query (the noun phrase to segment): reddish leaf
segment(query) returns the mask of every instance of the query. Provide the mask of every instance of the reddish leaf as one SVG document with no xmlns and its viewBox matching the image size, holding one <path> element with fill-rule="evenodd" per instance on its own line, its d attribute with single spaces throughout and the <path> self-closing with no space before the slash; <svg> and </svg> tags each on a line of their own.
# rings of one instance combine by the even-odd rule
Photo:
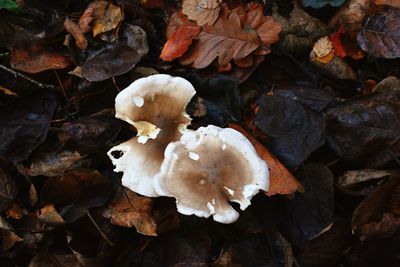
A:
<svg viewBox="0 0 400 267">
<path fill-rule="evenodd" d="M 160 58 L 166 61 L 171 61 L 182 56 L 187 50 L 191 44 L 194 37 L 200 33 L 201 29 L 200 27 L 192 26 L 181 26 L 166 42 L 161 53 Z"/>
<path fill-rule="evenodd" d="M 72 64 L 70 59 L 55 52 L 46 49 L 43 45 L 38 42 L 34 42 L 25 46 L 19 46 L 15 47 L 11 50 L 10 61 L 11 67 L 28 73 L 38 73 L 46 70 L 53 69 L 62 69 L 67 67 Z"/>
</svg>

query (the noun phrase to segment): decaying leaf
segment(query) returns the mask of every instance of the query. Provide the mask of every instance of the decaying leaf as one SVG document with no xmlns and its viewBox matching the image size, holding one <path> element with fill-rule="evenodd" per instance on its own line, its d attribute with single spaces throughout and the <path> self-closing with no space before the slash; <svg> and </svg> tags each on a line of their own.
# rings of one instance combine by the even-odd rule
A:
<svg viewBox="0 0 400 267">
<path fill-rule="evenodd" d="M 17 185 L 6 168 L 1 165 L 0 166 L 0 211 L 3 211 L 8 208 L 16 196 L 18 191 Z"/>
<path fill-rule="evenodd" d="M 79 25 L 67 17 L 65 20 L 64 25 L 65 28 L 67 32 L 71 34 L 74 38 L 76 47 L 81 50 L 85 50 L 87 47 L 88 43 L 83 33 L 81 28 L 78 26 Z"/>
<path fill-rule="evenodd" d="M 194 37 L 200 33 L 201 29 L 200 27 L 192 26 L 188 26 L 184 25 L 177 29 L 177 31 L 169 38 L 165 44 L 161 53 L 160 58 L 166 61 L 171 61 L 182 56 L 187 50 L 192 43 Z"/>
<path fill-rule="evenodd" d="M 105 217 L 110 218 L 111 222 L 116 225 L 126 227 L 131 227 L 135 226 L 138 232 L 145 235 L 156 236 L 157 234 L 157 227 L 154 219 L 151 213 L 152 203 L 153 202 L 150 198 L 141 196 L 128 189 L 122 188 L 117 191 L 111 200 L 108 204 L 108 208 L 103 214 Z"/>
<path fill-rule="evenodd" d="M 304 188 L 297 180 L 275 156 L 264 146 L 253 137 L 246 131 L 237 124 L 231 123 L 229 126 L 245 135 L 253 145 L 260 157 L 268 164 L 269 172 L 269 189 L 266 193 L 266 195 L 271 196 L 277 194 L 288 195 L 293 195 L 296 191 L 300 192 L 304 192 Z"/>
<path fill-rule="evenodd" d="M 400 58 L 400 9 L 389 7 L 383 7 L 374 16 L 367 18 L 365 25 L 359 33 L 357 39 L 361 48 L 368 53 L 376 57 L 389 58 Z"/>
<path fill-rule="evenodd" d="M 197 38 L 196 42 L 192 44 L 188 52 L 181 59 L 181 64 L 186 65 L 190 65 L 196 68 L 201 69 L 207 67 L 217 58 L 219 66 L 226 66 L 232 61 L 240 61 L 252 54 L 263 55 L 270 52 L 269 45 L 279 40 L 278 34 L 281 30 L 281 25 L 270 17 L 263 15 L 263 6 L 255 4 L 251 4 L 245 7 L 241 6 L 230 11 L 226 5 L 222 5 L 222 13 L 219 18 L 212 27 L 204 27 Z"/>
<path fill-rule="evenodd" d="M 400 228 L 400 220 L 399 205 L 400 179 L 397 173 L 393 177 L 365 199 L 357 208 L 354 212 L 352 219 L 352 229 L 361 240 L 382 236 L 387 236 L 392 234 Z"/>
<path fill-rule="evenodd" d="M 332 60 L 334 56 L 332 43 L 328 36 L 320 38 L 314 45 L 313 50 L 313 51 L 315 55 L 316 55 L 315 60 L 323 64 L 327 64 L 328 63 Z"/>
<path fill-rule="evenodd" d="M 67 67 L 71 65 L 72 61 L 67 57 L 52 51 L 40 43 L 35 41 L 31 43 L 26 43 L 24 42 L 14 46 L 11 52 L 10 57 L 10 61 L 11 67 L 28 73 L 38 73 L 46 70 L 53 69 L 62 69 Z"/>
<path fill-rule="evenodd" d="M 23 239 L 21 238 L 12 231 L 7 229 L 1 228 L 0 229 L 0 252 L 3 253 L 10 249 L 11 248 L 17 243 L 23 241 Z"/>
<path fill-rule="evenodd" d="M 81 17 L 79 21 L 79 25 L 84 33 L 88 31 L 91 23 L 92 27 L 93 36 L 97 36 L 98 34 L 106 32 L 114 29 L 118 27 L 121 22 L 122 18 L 122 13 L 120 8 L 111 3 L 107 1 L 100 1 L 96 0 L 90 4 Z"/>
<path fill-rule="evenodd" d="M 63 219 L 52 204 L 48 204 L 39 210 L 38 219 L 50 225 L 60 225 L 65 223 L 64 219 Z"/>
<path fill-rule="evenodd" d="M 182 5 L 182 13 L 188 16 L 189 19 L 196 21 L 199 26 L 203 26 L 207 24 L 207 25 L 212 26 L 218 18 L 220 9 L 221 0 L 183 0 Z"/>
<path fill-rule="evenodd" d="M 333 28 L 339 28 L 340 25 L 343 25 L 347 32 L 354 32 L 352 31 L 358 32 L 362 27 L 362 22 L 365 16 L 368 12 L 370 7 L 373 3 L 373 0 L 349 0 L 347 4 L 341 7 L 331 19 L 329 22 L 329 26 Z"/>
<path fill-rule="evenodd" d="M 375 4 L 378 5 L 385 5 L 400 9 L 400 1 L 398 0 L 375 0 Z"/>
<path fill-rule="evenodd" d="M 393 160 L 393 154 L 396 157 L 400 156 L 400 152 L 399 133 L 400 129 L 399 104 L 400 92 L 397 86 L 393 86 L 393 78 L 391 76 L 389 84 L 385 79 L 376 86 L 381 88 L 375 92 L 368 95 L 348 100 L 327 110 L 327 141 L 335 152 L 343 159 L 347 161 L 358 163 L 368 168 L 378 168 L 383 166 Z"/>
<path fill-rule="evenodd" d="M 369 180 L 378 179 L 382 178 L 391 174 L 391 172 L 384 170 L 363 169 L 365 170 L 357 170 L 347 171 L 342 175 L 344 176 L 339 177 L 338 183 L 339 185 L 344 187 L 362 182 L 369 181 Z"/>
<path fill-rule="evenodd" d="M 320 38 L 329 34 L 329 28 L 322 22 L 316 18 L 312 17 L 306 12 L 297 4 L 295 4 L 290 14 L 290 18 L 288 19 L 284 18 L 275 11 L 272 17 L 282 24 L 283 30 L 280 35 L 281 39 L 278 46 L 290 53 L 297 55 L 308 54 L 315 42 Z"/>
</svg>

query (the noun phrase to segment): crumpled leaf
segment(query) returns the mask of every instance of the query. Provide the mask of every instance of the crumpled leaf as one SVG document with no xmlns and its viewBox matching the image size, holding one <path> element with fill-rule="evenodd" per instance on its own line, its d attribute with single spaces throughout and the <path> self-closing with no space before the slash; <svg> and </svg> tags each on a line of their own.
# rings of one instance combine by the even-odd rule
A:
<svg viewBox="0 0 400 267">
<path fill-rule="evenodd" d="M 382 80 L 376 87 L 380 89 L 369 95 L 359 97 L 354 99 L 350 99 L 327 110 L 327 140 L 332 149 L 344 160 L 360 164 L 369 168 L 378 168 L 393 160 L 393 155 L 396 157 L 400 156 L 400 145 L 398 137 L 400 133 L 399 101 L 400 95 L 400 91 L 397 86 L 393 86 L 393 77 Z"/>
<path fill-rule="evenodd" d="M 127 227 L 131 227 L 135 226 L 138 233 L 151 236 L 156 236 L 157 225 L 151 213 L 152 205 L 153 202 L 150 198 L 141 196 L 128 189 L 122 188 L 116 192 L 114 196 L 108 204 L 108 208 L 103 214 L 105 217 L 110 218 L 111 223 L 120 226 Z"/>
<path fill-rule="evenodd" d="M 182 57 L 180 62 L 184 65 L 190 65 L 195 68 L 200 69 L 208 67 L 216 58 L 219 66 L 226 66 L 232 61 L 239 62 L 242 60 L 250 60 L 249 56 L 253 54 L 260 55 L 264 55 L 270 53 L 269 46 L 279 40 L 278 34 L 281 30 L 281 25 L 268 16 L 263 16 L 263 6 L 255 4 L 250 4 L 245 8 L 241 6 L 231 11 L 224 4 L 222 7 L 222 13 L 219 18 L 212 27 L 204 27 L 203 31 L 199 34 L 197 41 L 193 44 L 187 54 Z"/>
<path fill-rule="evenodd" d="M 334 58 L 333 47 L 332 43 L 328 36 L 326 36 L 321 38 L 314 44 L 313 49 L 314 54 L 316 55 L 315 60 L 323 64 L 327 64 L 328 63 Z"/>
<path fill-rule="evenodd" d="M 101 33 L 103 33 L 114 29 L 118 27 L 122 20 L 123 16 L 120 8 L 111 3 L 107 1 L 97 1 L 97 0 L 91 3 L 82 15 L 80 19 L 79 24 L 84 33 L 88 31 L 89 24 L 92 24 L 92 31 L 94 37 Z"/>
<path fill-rule="evenodd" d="M 303 5 L 307 7 L 309 6 L 316 9 L 324 7 L 325 5 L 329 5 L 335 7 L 337 7 L 341 5 L 346 1 L 344 0 L 302 0 Z"/>
<path fill-rule="evenodd" d="M 377 14 L 367 19 L 366 23 L 358 34 L 357 39 L 361 48 L 368 53 L 376 57 L 385 58 L 400 58 L 400 9 L 385 6 L 379 10 Z"/>
<path fill-rule="evenodd" d="M 299 165 L 316 149 L 324 143 L 325 135 L 325 121 L 321 115 L 307 108 L 294 99 L 280 95 L 263 95 L 257 101 L 258 108 L 254 119 L 255 123 L 260 130 L 271 138 L 262 142 L 290 169 Z"/>
<path fill-rule="evenodd" d="M 291 195 L 295 193 L 296 191 L 300 192 L 304 192 L 304 188 L 292 174 L 287 170 L 285 166 L 281 164 L 277 158 L 265 147 L 253 137 L 246 131 L 237 124 L 231 123 L 228 126 L 242 133 L 252 144 L 260 157 L 267 163 L 269 171 L 269 188 L 267 192 L 265 192 L 266 195 L 271 196 L 276 194 Z"/>
<path fill-rule="evenodd" d="M 105 110 L 91 115 L 87 117 L 83 117 L 72 121 L 63 123 L 60 130 L 64 133 L 76 143 L 90 147 L 100 148 L 104 147 L 112 142 L 116 137 L 121 130 L 121 126 L 120 121 L 115 118 L 113 110 L 105 109 Z"/>
<path fill-rule="evenodd" d="M 58 103 L 55 93 L 36 92 L 35 95 L 28 96 L 20 99 L 1 107 L 0 112 L 0 140 L 3 140 L 0 144 L 0 155 L 11 161 L 16 162 L 26 160 L 35 148 L 39 146 L 46 138 L 50 123 Z"/>
<path fill-rule="evenodd" d="M 124 74 L 129 71 L 140 61 L 140 57 L 136 50 L 134 50 L 128 46 L 118 43 L 114 43 L 108 45 L 104 48 L 100 50 L 86 61 L 81 67 L 81 73 L 82 77 L 89 81 L 101 81 L 120 75 Z"/>
<path fill-rule="evenodd" d="M 17 195 L 18 189 L 17 185 L 6 168 L 1 165 L 0 166 L 0 211 L 3 211 L 8 208 L 14 199 Z"/>
<path fill-rule="evenodd" d="M 400 9 L 400 1 L 396 0 L 375 0 L 375 4 L 378 5 L 385 5 Z"/>
<path fill-rule="evenodd" d="M 171 61 L 182 56 L 187 50 L 192 43 L 194 37 L 200 33 L 201 29 L 200 27 L 192 26 L 188 26 L 184 25 L 177 29 L 177 31 L 168 39 L 163 48 L 161 52 L 160 58 L 166 61 Z"/>
<path fill-rule="evenodd" d="M 352 228 L 356 235 L 362 240 L 364 240 L 376 237 L 383 237 L 388 236 L 396 232 L 400 227 L 400 210 L 399 206 L 400 200 L 399 198 L 400 194 L 400 178 L 398 174 L 392 176 L 393 177 L 365 199 L 360 204 L 353 213 L 352 222 Z"/>
<path fill-rule="evenodd" d="M 212 26 L 218 18 L 220 9 L 220 4 L 223 0 L 183 0 L 182 5 L 182 13 L 188 16 L 189 19 L 196 21 L 199 26 L 203 26 L 207 24 L 207 25 Z"/>
<path fill-rule="evenodd" d="M 40 209 L 39 212 L 38 219 L 50 225 L 61 225 L 65 223 L 64 219 L 63 219 L 52 204 L 48 204 Z"/>
<path fill-rule="evenodd" d="M 84 35 L 82 29 L 78 26 L 79 25 L 67 17 L 65 20 L 64 25 L 65 28 L 67 32 L 71 34 L 74 38 L 76 47 L 81 50 L 85 50 L 87 47 L 88 43 Z"/>
<path fill-rule="evenodd" d="M 308 163 L 301 168 L 294 174 L 304 186 L 305 192 L 301 194 L 297 194 L 293 200 L 283 200 L 281 207 L 285 213 L 282 222 L 284 232 L 292 244 L 300 247 L 304 245 L 306 241 L 315 238 L 329 229 L 333 222 L 334 210 L 334 190 L 333 183 L 334 177 L 330 170 L 324 165 L 317 163 Z"/>
<path fill-rule="evenodd" d="M 29 73 L 38 73 L 46 70 L 53 69 L 62 69 L 67 67 L 71 65 L 72 61 L 68 57 L 64 56 L 52 51 L 37 41 L 19 43 L 12 48 L 10 55 L 10 64 L 12 68 L 23 71 Z"/>
<path fill-rule="evenodd" d="M 281 39 L 278 46 L 290 53 L 297 55 L 302 55 L 306 53 L 308 54 L 315 42 L 320 38 L 329 34 L 329 28 L 322 22 L 316 18 L 312 17 L 306 12 L 296 3 L 295 3 L 290 15 L 289 19 L 284 18 L 276 12 L 273 13 L 273 17 L 282 24 L 283 28 L 282 32 L 280 33 Z"/>
</svg>

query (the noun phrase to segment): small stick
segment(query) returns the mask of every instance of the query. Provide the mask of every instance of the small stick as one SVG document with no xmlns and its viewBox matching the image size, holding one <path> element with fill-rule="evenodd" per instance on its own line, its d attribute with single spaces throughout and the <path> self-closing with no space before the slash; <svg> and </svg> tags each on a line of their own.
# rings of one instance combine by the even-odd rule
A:
<svg viewBox="0 0 400 267">
<path fill-rule="evenodd" d="M 5 71 L 10 73 L 16 77 L 19 77 L 24 79 L 38 86 L 38 87 L 43 88 L 57 90 L 57 87 L 53 85 L 45 84 L 38 82 L 27 76 L 23 74 L 17 72 L 5 66 L 0 64 L 0 69 L 4 70 Z"/>
<path fill-rule="evenodd" d="M 96 228 L 99 232 L 100 234 L 103 238 L 109 245 L 114 246 L 113 242 L 109 239 L 101 229 L 92 216 L 89 211 L 85 213 L 87 214 L 87 215 Z"/>
</svg>

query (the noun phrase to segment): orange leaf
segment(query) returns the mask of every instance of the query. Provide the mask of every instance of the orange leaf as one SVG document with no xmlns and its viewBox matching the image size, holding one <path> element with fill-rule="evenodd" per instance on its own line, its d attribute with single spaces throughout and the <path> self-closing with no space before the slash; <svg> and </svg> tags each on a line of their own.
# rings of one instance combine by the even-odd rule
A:
<svg viewBox="0 0 400 267">
<path fill-rule="evenodd" d="M 171 61 L 182 56 L 187 50 L 191 44 L 193 37 L 197 36 L 200 32 L 202 28 L 195 26 L 181 26 L 166 42 L 161 53 L 160 58 L 166 61 Z"/>
<path fill-rule="evenodd" d="M 341 40 L 341 35 L 345 33 L 346 32 L 344 27 L 341 23 L 341 25 L 337 31 L 330 36 L 332 43 L 332 45 L 336 55 L 341 58 L 345 58 L 347 54 L 344 46 Z"/>
<path fill-rule="evenodd" d="M 19 45 L 11 50 L 10 61 L 11 67 L 28 73 L 36 73 L 51 69 L 62 69 L 67 67 L 72 64 L 70 59 L 54 52 L 47 50 L 44 46 L 37 42 L 33 42 L 35 43 L 23 45 Z"/>
<path fill-rule="evenodd" d="M 321 63 L 326 64 L 330 62 L 334 58 L 334 54 L 333 51 L 332 52 L 322 57 L 316 57 L 315 60 Z"/>
<path fill-rule="evenodd" d="M 72 35 L 75 39 L 75 44 L 78 49 L 82 50 L 86 50 L 88 43 L 81 29 L 78 25 L 78 24 L 74 22 L 67 17 L 65 20 L 64 25 L 66 31 Z"/>
<path fill-rule="evenodd" d="M 247 137 L 252 144 L 259 155 L 268 165 L 269 171 L 269 176 L 270 180 L 269 189 L 266 195 L 271 196 L 277 194 L 288 195 L 292 195 L 297 191 L 304 192 L 304 188 L 297 180 L 275 156 L 265 147 L 239 125 L 234 123 L 230 123 L 229 127 L 234 129 L 240 132 Z"/>
</svg>

